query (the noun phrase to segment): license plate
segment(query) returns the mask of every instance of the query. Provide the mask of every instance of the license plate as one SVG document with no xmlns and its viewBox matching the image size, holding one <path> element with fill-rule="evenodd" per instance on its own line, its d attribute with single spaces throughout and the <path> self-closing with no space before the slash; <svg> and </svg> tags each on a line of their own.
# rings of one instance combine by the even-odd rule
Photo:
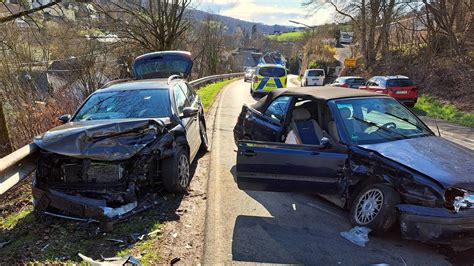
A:
<svg viewBox="0 0 474 266">
<path fill-rule="evenodd" d="M 405 91 L 396 91 L 396 94 L 406 94 L 409 92 Z"/>
<path fill-rule="evenodd" d="M 275 87 L 275 84 L 268 84 L 265 86 L 270 87 Z"/>
</svg>

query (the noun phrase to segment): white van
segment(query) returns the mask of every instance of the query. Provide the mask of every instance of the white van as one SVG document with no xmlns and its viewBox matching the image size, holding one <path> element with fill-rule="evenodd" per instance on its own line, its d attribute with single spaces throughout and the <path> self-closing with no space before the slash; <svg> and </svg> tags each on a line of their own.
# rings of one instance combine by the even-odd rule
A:
<svg viewBox="0 0 474 266">
<path fill-rule="evenodd" d="M 301 80 L 301 86 L 323 86 L 325 77 L 325 73 L 324 69 L 307 69 L 304 73 L 304 74 Z"/>
</svg>

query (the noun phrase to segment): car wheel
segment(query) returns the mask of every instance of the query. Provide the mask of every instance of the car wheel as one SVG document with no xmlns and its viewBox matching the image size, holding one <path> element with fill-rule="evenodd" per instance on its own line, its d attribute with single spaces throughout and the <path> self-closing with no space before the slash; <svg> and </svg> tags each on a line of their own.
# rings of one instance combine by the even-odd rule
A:
<svg viewBox="0 0 474 266">
<path fill-rule="evenodd" d="M 358 226 L 362 226 L 370 228 L 375 235 L 384 233 L 390 229 L 396 222 L 398 218 L 398 212 L 395 206 L 400 203 L 400 198 L 398 193 L 392 188 L 384 184 L 371 184 L 362 189 L 353 201 L 350 212 L 351 220 L 352 224 Z"/>
<path fill-rule="evenodd" d="M 201 143 L 200 150 L 206 152 L 208 151 L 209 145 L 207 133 L 205 125 L 203 120 L 201 118 L 200 125 L 200 131 Z"/>
<path fill-rule="evenodd" d="M 176 153 L 172 157 L 164 159 L 162 162 L 162 171 L 163 175 L 162 179 L 164 187 L 168 192 L 177 193 L 182 193 L 186 191 L 189 185 L 190 181 L 190 163 L 188 154 L 187 150 L 182 146 L 178 146 Z"/>
</svg>

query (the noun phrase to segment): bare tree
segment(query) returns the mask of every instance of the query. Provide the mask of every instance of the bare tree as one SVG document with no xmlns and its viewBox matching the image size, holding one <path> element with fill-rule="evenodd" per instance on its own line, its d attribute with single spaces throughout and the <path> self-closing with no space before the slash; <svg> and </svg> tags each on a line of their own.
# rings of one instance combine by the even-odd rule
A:
<svg viewBox="0 0 474 266">
<path fill-rule="evenodd" d="M 224 24 L 217 20 L 210 14 L 206 19 L 201 25 L 198 31 L 198 37 L 197 44 L 199 48 L 198 54 L 196 55 L 195 59 L 198 63 L 198 76 L 214 75 L 219 73 L 223 70 L 220 67 L 221 54 L 223 50 L 223 45 L 224 40 L 223 36 L 224 28 Z"/>
<path fill-rule="evenodd" d="M 189 22 L 184 15 L 192 0 L 150 0 L 145 2 L 139 1 L 106 1 L 103 3 L 96 3 L 96 7 L 103 16 L 109 20 L 109 26 L 112 31 L 117 33 L 122 40 L 127 43 L 131 43 L 145 51 L 169 50 L 174 48 L 179 39 L 189 27 Z"/>
</svg>

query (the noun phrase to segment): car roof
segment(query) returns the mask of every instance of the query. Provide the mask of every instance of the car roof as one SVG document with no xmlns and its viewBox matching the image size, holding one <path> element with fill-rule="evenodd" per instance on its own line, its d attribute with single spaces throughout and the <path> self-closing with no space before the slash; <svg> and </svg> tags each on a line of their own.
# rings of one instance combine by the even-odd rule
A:
<svg viewBox="0 0 474 266">
<path fill-rule="evenodd" d="M 281 68 L 285 69 L 285 67 L 281 65 L 275 64 L 261 64 L 257 66 L 258 68 L 267 67 L 272 67 Z"/>
<path fill-rule="evenodd" d="M 251 107 L 260 111 L 265 109 L 274 99 L 280 96 L 291 96 L 305 98 L 311 98 L 315 100 L 326 101 L 338 99 L 350 98 L 359 97 L 379 97 L 384 95 L 380 95 L 382 94 L 367 91 L 329 86 L 320 86 L 316 87 L 297 87 L 286 89 L 280 89 L 271 91 L 267 96 L 263 98 Z"/>
<path fill-rule="evenodd" d="M 410 79 L 409 77 L 401 75 L 396 75 L 392 76 L 375 76 L 371 78 L 378 78 L 386 80 L 393 79 Z"/>
<path fill-rule="evenodd" d="M 353 78 L 354 79 L 366 79 L 360 76 L 340 76 L 339 78 L 349 79 Z"/>
<path fill-rule="evenodd" d="M 147 79 L 143 80 L 134 80 L 117 83 L 107 86 L 96 91 L 97 92 L 119 91 L 130 90 L 156 89 L 169 89 L 170 85 L 169 83 L 168 85 L 168 79 Z"/>
</svg>

